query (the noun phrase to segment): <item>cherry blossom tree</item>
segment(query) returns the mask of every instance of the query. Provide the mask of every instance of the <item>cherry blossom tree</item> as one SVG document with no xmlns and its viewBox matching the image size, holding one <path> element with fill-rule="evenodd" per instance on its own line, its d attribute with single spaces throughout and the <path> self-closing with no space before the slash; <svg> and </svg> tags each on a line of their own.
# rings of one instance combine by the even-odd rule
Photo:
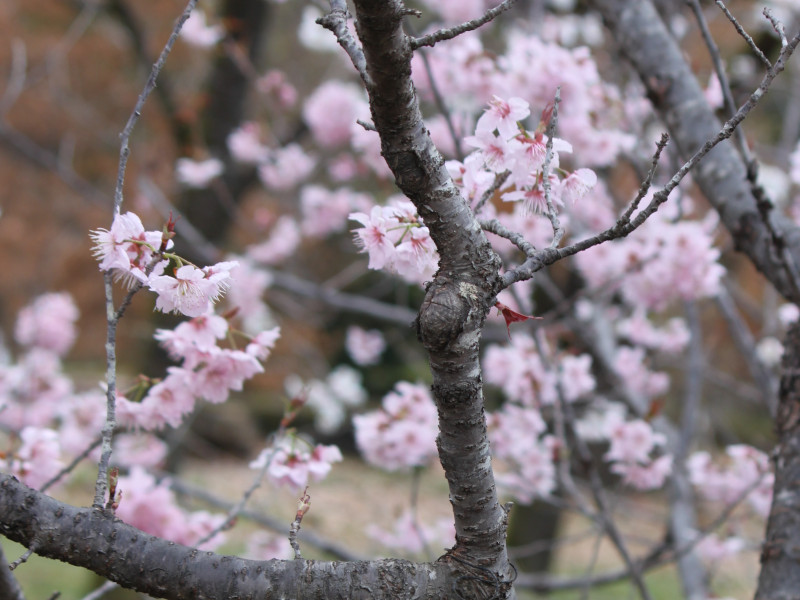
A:
<svg viewBox="0 0 800 600">
<path fill-rule="evenodd" d="M 587 13 L 544 12 L 543 3 L 437 2 L 355 1 L 352 16 L 344 0 L 304 8 L 299 34 L 308 48 L 334 53 L 351 80 L 322 80 L 296 111 L 303 135 L 278 135 L 278 124 L 244 119 L 246 89 L 253 87 L 276 121 L 288 121 L 299 97 L 288 70 L 258 71 L 260 25 L 268 2 L 227 2 L 219 19 L 191 0 L 171 32 L 124 127 L 109 228 L 97 225 L 89 235 L 105 288 L 106 373 L 100 389 L 81 389 L 62 364 L 77 336 L 78 307 L 67 293 L 42 294 L 19 313 L 14 332 L 16 351 L 2 367 L 0 419 L 10 449 L 0 456 L 0 532 L 29 551 L 0 570 L 0 596 L 23 598 L 13 572 L 32 552 L 85 568 L 108 579 L 93 598 L 117 585 L 164 598 L 300 597 L 305 598 L 511 598 L 527 589 L 550 591 L 628 579 L 643 599 L 653 597 L 644 575 L 654 567 L 675 562 L 685 598 L 715 598 L 710 567 L 747 547 L 735 510 L 767 518 L 757 599 L 794 598 L 800 577 L 793 555 L 800 509 L 793 485 L 798 464 L 796 375 L 800 358 L 797 191 L 800 187 L 799 113 L 776 168 L 761 167 L 741 127 L 790 63 L 799 39 L 800 16 L 792 2 L 775 0 L 759 19 L 775 49 L 766 53 L 722 2 L 706 9 L 693 0 L 687 12 L 645 0 L 590 0 Z M 369 324 L 348 326 L 344 346 L 350 359 L 309 382 L 290 376 L 282 419 L 250 465 L 255 481 L 224 514 L 184 510 L 175 494 L 191 492 L 178 477 L 156 475 L 167 453 L 166 432 L 181 428 L 200 403 L 221 404 L 263 370 L 282 337 L 264 293 L 273 288 L 386 324 L 411 324 L 427 359 L 430 382 L 398 380 L 370 411 L 359 371 L 380 363 L 390 346 L 385 333 Z M 366 559 L 300 530 L 318 483 L 344 458 L 340 449 L 300 433 L 295 423 L 310 411 L 320 435 L 336 433 L 349 421 L 362 459 L 383 470 L 415 472 L 438 460 L 447 481 L 453 521 L 423 524 L 411 507 L 388 532 L 373 524 L 369 535 L 397 553 L 423 555 L 440 540 L 449 547 L 434 560 Z M 135 129 L 154 89 L 166 113 L 175 118 L 175 100 L 159 78 L 176 43 L 220 53 L 210 77 L 212 97 L 204 152 L 174 160 L 175 202 L 144 177 L 135 188 L 147 201 L 134 204 L 126 173 Z M 771 412 L 779 435 L 773 457 L 745 443 L 729 443 L 722 454 L 699 440 L 704 381 L 722 377 L 704 356 L 701 307 L 714 306 L 728 327 L 753 384 L 733 386 Z M 507 538 L 519 508 L 536 500 L 582 515 L 619 555 L 622 570 L 576 577 L 522 572 Z M 302 244 L 330 245 L 350 235 L 349 260 L 414 293 L 405 306 L 316 284 L 289 272 Z M 117 378 L 117 328 L 141 295 L 158 311 L 184 317 L 176 326 L 158 328 L 153 337 L 173 361 L 163 377 Z M 250 541 L 252 559 L 216 554 L 255 490 L 265 483 L 298 494 L 297 512 L 285 540 L 256 533 Z M 609 482 L 619 490 L 663 491 L 669 510 L 662 540 L 643 554 L 634 552 L 611 508 Z M 723 240 L 731 242 L 774 289 L 771 319 L 754 340 L 731 290 L 736 273 Z M 756 82 L 736 97 L 708 22 L 711 14 L 743 40 Z M 256 187 L 292 202 L 265 217 L 256 241 L 222 251 L 225 230 L 253 225 L 240 209 L 246 190 Z M 97 464 L 92 506 L 80 508 L 46 495 L 86 461 Z M 699 30 L 713 68 L 712 84 L 702 88 L 678 40 L 689 27 Z M 52 157 L 6 129 L 2 133 L 33 161 L 52 169 Z M 25 68 L 13 69 L 0 107 L 12 106 L 24 87 Z M 338 560 L 304 560 L 300 543 L 318 546 Z M 137 40 L 137 25 L 121 1 L 113 9 Z M 163 213 L 161 225 L 148 230 L 140 209 Z M 174 140 L 186 143 L 185 122 L 172 118 Z M 59 171 L 67 185 L 90 188 L 76 173 Z M 714 507 L 717 517 L 701 524 L 698 506 Z M 612 40 L 603 48 L 601 17 Z"/>
</svg>

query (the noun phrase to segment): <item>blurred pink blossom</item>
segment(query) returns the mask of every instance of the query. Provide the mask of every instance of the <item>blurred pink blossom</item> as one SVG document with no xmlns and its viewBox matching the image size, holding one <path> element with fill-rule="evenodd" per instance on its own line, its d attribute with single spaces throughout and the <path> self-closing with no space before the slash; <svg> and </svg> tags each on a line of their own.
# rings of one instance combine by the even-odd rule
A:
<svg viewBox="0 0 800 600">
<path fill-rule="evenodd" d="M 76 339 L 76 328 L 75 324 L 79 315 L 78 309 L 68 292 L 43 294 L 18 313 L 15 329 L 15 338 L 22 346 L 33 347 L 51 351 L 60 356 L 64 355 L 70 348 Z"/>
<path fill-rule="evenodd" d="M 184 23 L 179 35 L 189 44 L 199 47 L 209 47 L 214 45 L 220 41 L 225 35 L 225 31 L 221 25 L 207 25 L 205 13 L 202 10 L 195 8 Z"/>
<path fill-rule="evenodd" d="M 379 361 L 381 353 L 386 349 L 386 342 L 382 333 L 378 330 L 365 330 L 357 326 L 352 326 L 347 329 L 345 345 L 348 353 L 355 363 L 360 366 L 364 366 L 376 364 Z"/>
<path fill-rule="evenodd" d="M 214 158 L 198 161 L 188 158 L 181 158 L 176 161 L 175 171 L 178 182 L 190 188 L 206 188 L 212 180 L 220 176 L 224 170 L 224 166 L 221 160 Z"/>
</svg>

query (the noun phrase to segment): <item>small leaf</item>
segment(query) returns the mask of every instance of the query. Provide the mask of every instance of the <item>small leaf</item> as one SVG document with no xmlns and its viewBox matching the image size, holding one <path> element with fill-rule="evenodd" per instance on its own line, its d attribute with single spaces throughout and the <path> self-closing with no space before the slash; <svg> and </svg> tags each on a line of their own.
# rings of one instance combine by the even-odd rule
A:
<svg viewBox="0 0 800 600">
<path fill-rule="evenodd" d="M 504 317 L 507 328 L 509 339 L 511 339 L 510 332 L 510 324 L 513 322 L 520 322 L 532 319 L 542 319 L 543 317 L 528 316 L 515 311 L 499 301 L 494 305 Z"/>
</svg>

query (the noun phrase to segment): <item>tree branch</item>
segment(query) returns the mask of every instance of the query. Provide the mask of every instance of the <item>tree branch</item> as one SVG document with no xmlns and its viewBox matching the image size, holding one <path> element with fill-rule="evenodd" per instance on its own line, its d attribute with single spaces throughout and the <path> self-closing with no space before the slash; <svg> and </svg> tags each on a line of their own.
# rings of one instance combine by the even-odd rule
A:
<svg viewBox="0 0 800 600">
<path fill-rule="evenodd" d="M 421 37 L 412 39 L 411 44 L 412 50 L 427 46 L 433 46 L 440 41 L 452 39 L 466 32 L 474 30 L 489 22 L 510 8 L 514 4 L 515 0 L 503 0 L 505 1 L 493 8 L 488 10 L 480 17 L 448 29 L 442 29 Z"/>
<path fill-rule="evenodd" d="M 600 11 L 622 53 L 634 67 L 648 91 L 648 95 L 684 158 L 691 155 L 719 131 L 719 123 L 704 98 L 700 87 L 679 46 L 659 16 L 650 0 L 591 0 L 590 5 Z M 733 237 L 737 249 L 747 254 L 760 272 L 789 300 L 800 301 L 800 290 L 783 252 L 775 246 L 774 237 L 758 209 L 758 203 L 747 177 L 747 169 L 731 144 L 719 144 L 693 173 L 693 177 Z M 767 72 L 759 87 L 737 114 L 752 108 L 766 92 L 773 79 L 783 70 L 800 37 L 796 35 L 782 50 L 774 65 Z M 800 229 L 785 217 L 773 215 L 773 226 L 786 247 L 786 255 L 800 257 Z"/>
<path fill-rule="evenodd" d="M 417 563 L 394 559 L 351 562 L 331 562 L 307 560 L 281 561 L 257 561 L 199 551 L 149 535 L 118 520 L 110 511 L 73 507 L 28 488 L 10 475 L 0 474 L 0 534 L 27 547 L 35 545 L 37 554 L 86 568 L 127 588 L 166 599 L 226 600 L 251 597 L 269 600 L 281 598 L 327 599 L 365 597 L 384 599 L 417 598 L 431 600 L 450 597 L 453 578 L 452 568 L 445 562 Z"/>
</svg>

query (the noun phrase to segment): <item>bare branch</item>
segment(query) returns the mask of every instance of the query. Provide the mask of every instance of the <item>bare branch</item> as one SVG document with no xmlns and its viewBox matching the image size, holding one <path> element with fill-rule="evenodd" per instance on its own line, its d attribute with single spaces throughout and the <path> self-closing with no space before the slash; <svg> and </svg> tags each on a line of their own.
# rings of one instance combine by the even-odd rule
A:
<svg viewBox="0 0 800 600">
<path fill-rule="evenodd" d="M 105 300 L 107 321 L 106 354 L 107 416 L 102 432 L 102 445 L 94 496 L 93 507 L 97 509 L 102 508 L 108 484 L 108 472 L 112 448 L 113 435 L 116 428 L 116 331 L 119 320 L 133 295 L 142 287 L 140 283 L 132 289 L 118 310 L 114 310 L 113 291 L 113 276 L 109 270 L 104 275 Z M 152 69 L 150 75 L 121 135 L 121 146 L 117 180 L 114 197 L 114 214 L 119 213 L 123 198 L 124 180 L 128 157 L 130 153 L 129 142 L 132 131 L 138 120 L 146 100 L 156 84 L 156 80 L 177 38 L 184 23 L 189 17 L 198 0 L 189 0 L 188 4 L 176 22 L 167 42 Z M 154 261 L 149 269 L 155 266 Z"/>
<path fill-rule="evenodd" d="M 719 49 L 710 32 L 707 21 L 698 0 L 688 0 L 689 5 L 696 17 L 702 36 L 707 47 L 722 91 L 725 109 L 728 116 L 735 114 L 736 109 L 727 75 L 722 60 Z M 748 167 L 748 175 L 754 182 L 756 174 L 755 170 L 756 164 L 747 144 L 744 132 L 741 128 L 737 128 L 735 135 L 736 143 L 743 160 Z"/>
<path fill-rule="evenodd" d="M 14 576 L 5 556 L 2 548 L 0 545 L 0 598 L 7 600 L 25 600 L 24 594 L 19 584 Z"/>
<path fill-rule="evenodd" d="M 512 243 L 528 257 L 536 257 L 538 252 L 534 246 L 524 238 L 522 234 L 510 230 L 496 219 L 489 220 L 480 220 L 479 222 L 483 230 L 494 234 L 506 239 Z"/>
<path fill-rule="evenodd" d="M 121 136 L 121 147 L 117 180 L 114 197 L 115 212 L 119 211 L 123 198 L 123 190 L 125 174 L 128 158 L 130 153 L 129 142 L 131 134 L 140 116 L 147 98 L 156 86 L 156 80 L 168 57 L 184 23 L 189 17 L 198 0 L 190 0 L 181 15 L 177 20 L 168 40 L 153 67 L 143 90 L 140 94 Z"/>
<path fill-rule="evenodd" d="M 490 200 L 494 195 L 503 185 L 510 175 L 510 171 L 507 170 L 501 173 L 496 174 L 495 179 L 491 186 L 486 190 L 480 199 L 473 208 L 473 212 L 477 215 L 488 200 Z"/>
<path fill-rule="evenodd" d="M 553 103 L 553 107 L 552 114 L 546 129 L 547 140 L 545 157 L 542 172 L 544 193 L 547 209 L 547 215 L 553 229 L 553 238 L 550 244 L 549 248 L 557 248 L 564 234 L 564 229 L 559 220 L 557 211 L 552 200 L 552 194 L 550 178 L 550 169 L 553 156 L 553 139 L 556 131 L 558 119 L 558 107 L 561 99 L 559 86 L 556 91 Z"/>
<path fill-rule="evenodd" d="M 7 112 L 11 108 L 25 88 L 27 60 L 27 55 L 25 43 L 20 38 L 16 38 L 11 41 L 11 48 L 12 52 L 10 72 L 8 76 L 8 81 L 0 101 L 0 118 L 4 117 Z"/>
<path fill-rule="evenodd" d="M 768 69 L 772 69 L 772 64 L 755 43 L 754 41 L 739 23 L 721 0 L 715 0 L 716 5 L 722 10 L 725 15 L 733 25 L 738 33 L 745 41 L 761 61 Z"/>
<path fill-rule="evenodd" d="M 781 41 L 782 48 L 785 48 L 788 44 L 784 24 L 775 17 L 769 7 L 765 7 L 763 10 L 763 14 L 770 22 L 773 28 L 778 35 Z"/>
<path fill-rule="evenodd" d="M 530 278 L 534 272 L 561 259 L 604 242 L 626 236 L 644 223 L 667 199 L 670 193 L 697 164 L 714 148 L 723 141 L 728 139 L 766 93 L 777 75 L 783 71 L 789 58 L 800 41 L 800 31 L 782 51 L 773 68 L 766 73 L 759 86 L 733 116 L 724 123 L 716 135 L 710 139 L 686 161 L 661 190 L 655 193 L 649 205 L 640 212 L 632 220 L 633 205 L 617 221 L 615 225 L 597 235 L 563 248 L 550 248 L 541 251 L 537 257 L 530 258 L 518 268 L 503 274 L 503 288 L 518 281 Z M 783 268 L 789 271 L 789 279 L 796 293 L 800 296 L 800 281 L 790 267 L 794 264 L 784 260 Z M 661 142 L 656 154 L 660 154 Z"/>
<path fill-rule="evenodd" d="M 417 597 L 428 600 L 449 597 L 455 569 L 448 561 L 418 563 L 396 559 L 368 561 L 256 561 L 204 552 L 149 535 L 121 521 L 110 511 L 73 507 L 31 489 L 7 474 L 0 474 L 0 514 L 4 515 L 0 534 L 27 547 L 37 542 L 36 553 L 84 567 L 125 587 L 159 597 L 174 600 L 198 597 L 198 590 L 202 590 L 202 598 L 209 600 L 228 600 L 234 597 L 293 598 L 352 597 L 367 587 L 375 599 L 396 600 L 399 588 L 413 590 Z M 270 589 L 265 591 L 265 580 L 269 581 Z"/>
<path fill-rule="evenodd" d="M 366 61 L 363 50 L 356 39 L 352 34 L 347 26 L 347 21 L 350 17 L 345 0 L 330 0 L 331 9 L 330 12 L 316 21 L 321 26 L 331 31 L 336 37 L 337 41 L 350 58 L 352 63 L 364 82 L 368 82 L 369 78 L 366 67 Z"/>
<path fill-rule="evenodd" d="M 505 0 L 504 2 L 489 10 L 480 17 L 448 29 L 442 29 L 419 38 L 415 38 L 411 40 L 412 51 L 425 46 L 433 46 L 440 41 L 452 39 L 463 33 L 474 30 L 489 22 L 510 8 L 514 4 L 515 0 Z"/>
</svg>

